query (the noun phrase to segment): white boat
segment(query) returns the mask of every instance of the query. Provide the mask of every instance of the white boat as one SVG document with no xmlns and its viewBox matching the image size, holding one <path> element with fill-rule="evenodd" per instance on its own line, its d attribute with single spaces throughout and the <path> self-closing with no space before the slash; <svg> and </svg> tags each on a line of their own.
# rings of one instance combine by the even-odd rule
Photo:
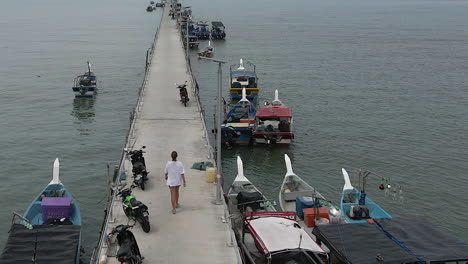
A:
<svg viewBox="0 0 468 264">
<path fill-rule="evenodd" d="M 305 228 L 310 228 L 314 227 L 316 223 L 321 224 L 336 223 L 340 223 L 344 222 L 338 207 L 326 199 L 318 191 L 303 180 L 293 172 L 291 161 L 287 154 L 284 156 L 287 170 L 279 192 L 279 200 L 280 206 L 283 211 L 295 211 L 298 216 L 298 222 Z M 311 209 L 306 209 L 308 215 L 304 215 L 303 211 L 306 207 Z"/>
<path fill-rule="evenodd" d="M 263 263 L 321 263 L 328 258 L 323 250 L 306 232 L 295 220 L 295 216 L 294 212 L 277 212 L 273 205 L 265 197 L 244 175 L 242 161 L 240 157 L 237 157 L 238 173 L 228 192 L 227 198 L 229 210 L 237 240 L 242 252 L 244 263 L 258 264 Z"/>
</svg>

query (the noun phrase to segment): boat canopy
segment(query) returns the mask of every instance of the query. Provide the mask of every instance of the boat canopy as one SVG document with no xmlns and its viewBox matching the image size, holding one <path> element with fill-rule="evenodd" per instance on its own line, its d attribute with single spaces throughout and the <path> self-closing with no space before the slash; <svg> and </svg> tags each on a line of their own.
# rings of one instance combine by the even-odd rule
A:
<svg viewBox="0 0 468 264">
<path fill-rule="evenodd" d="M 241 77 L 257 77 L 256 73 L 254 71 L 240 70 L 234 70 L 236 71 L 232 71 L 231 74 L 232 78 Z"/>
<path fill-rule="evenodd" d="M 372 223 L 366 223 L 327 225 L 320 225 L 314 228 L 313 233 L 319 241 L 323 242 L 340 261 L 347 263 L 381 263 L 377 259 L 380 255 L 385 263 L 425 263 L 451 261 L 464 261 L 468 260 L 468 245 L 458 238 L 444 231 L 437 229 L 425 219 L 421 218 L 393 218 L 389 219 L 374 219 Z"/>
<path fill-rule="evenodd" d="M 223 23 L 219 21 L 212 21 L 211 23 L 213 27 L 224 27 Z"/>
<path fill-rule="evenodd" d="M 9 238 L 0 258 L 0 263 L 5 264 L 31 263 L 40 264 L 74 264 L 78 263 L 79 256 L 80 226 L 76 225 L 34 225 L 31 230 L 20 224 L 15 224 L 11 226 Z"/>
<path fill-rule="evenodd" d="M 320 253 L 324 252 L 322 248 L 306 233 L 296 221 L 282 217 L 263 217 L 250 220 L 248 220 L 248 226 L 250 230 L 264 246 L 264 250 L 269 251 L 263 253 L 269 253 L 273 254 L 276 252 L 282 252 L 286 250 L 302 249 Z"/>
<path fill-rule="evenodd" d="M 264 107 L 262 108 L 258 108 L 256 113 L 256 117 L 259 118 L 288 118 L 292 117 L 292 112 L 291 108 L 287 108 L 269 107 Z"/>
</svg>

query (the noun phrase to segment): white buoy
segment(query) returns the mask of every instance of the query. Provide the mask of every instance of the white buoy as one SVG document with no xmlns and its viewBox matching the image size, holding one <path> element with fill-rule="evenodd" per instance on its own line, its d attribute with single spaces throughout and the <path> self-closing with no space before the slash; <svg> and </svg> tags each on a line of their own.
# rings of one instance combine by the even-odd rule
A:
<svg viewBox="0 0 468 264">
<path fill-rule="evenodd" d="M 61 183 L 59 177 L 59 167 L 60 165 L 59 160 L 57 157 L 54 162 L 53 171 L 53 179 L 50 184 L 59 184 Z"/>
</svg>

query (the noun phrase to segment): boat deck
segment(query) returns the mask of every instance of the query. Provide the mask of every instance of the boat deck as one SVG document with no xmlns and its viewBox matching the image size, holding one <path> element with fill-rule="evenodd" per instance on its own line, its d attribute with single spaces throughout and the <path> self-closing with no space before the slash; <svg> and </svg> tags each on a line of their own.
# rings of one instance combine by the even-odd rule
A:
<svg viewBox="0 0 468 264">
<path fill-rule="evenodd" d="M 149 180 L 144 191 L 138 188 L 133 189 L 133 194 L 148 207 L 151 229 L 150 233 L 144 233 L 138 223 L 132 228 L 145 263 L 241 263 L 239 252 L 229 222 L 224 221 L 226 205 L 214 205 L 216 185 L 205 182 L 205 171 L 190 169 L 193 163 L 210 160 L 206 132 L 193 90 L 188 88 L 190 100 L 185 108 L 180 102 L 179 91 L 174 84 L 188 80 L 188 87 L 192 87 L 191 80 L 179 32 L 175 21 L 168 16 L 170 8 L 166 7 L 164 11 L 150 66 L 148 70 L 147 83 L 141 95 L 137 109 L 135 125 L 130 134 L 128 147 L 139 148 L 145 144 L 145 155 Z M 178 159 L 185 165 L 187 188 L 180 188 L 180 206 L 174 216 L 171 211 L 169 190 L 164 179 L 164 169 L 173 149 L 179 153 Z M 123 212 L 121 202 L 114 200 L 112 208 L 113 214 L 106 233 L 110 232 L 111 228 L 119 224 L 128 224 L 128 219 Z M 118 263 L 114 255 L 119 246 L 105 244 L 98 256 L 100 263 Z M 131 185 L 131 163 L 126 160 L 127 186 Z"/>
</svg>

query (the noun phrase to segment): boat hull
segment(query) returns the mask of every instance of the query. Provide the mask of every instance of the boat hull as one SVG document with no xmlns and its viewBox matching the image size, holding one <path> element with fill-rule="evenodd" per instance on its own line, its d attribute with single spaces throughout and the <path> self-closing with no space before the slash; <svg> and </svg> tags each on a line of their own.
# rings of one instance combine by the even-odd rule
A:
<svg viewBox="0 0 468 264">
<path fill-rule="evenodd" d="M 293 139 L 293 133 L 287 132 L 255 132 L 254 130 L 253 135 L 254 140 L 255 138 L 255 143 L 258 144 L 264 144 L 269 145 L 273 144 L 280 145 L 288 145 L 292 143 Z"/>
<path fill-rule="evenodd" d="M 94 97 L 97 91 L 97 88 L 94 86 L 80 86 L 76 87 L 76 86 L 72 88 L 76 98 L 90 98 Z"/>
<path fill-rule="evenodd" d="M 351 223 L 360 223 L 367 222 L 367 219 L 355 219 L 351 218 L 349 214 L 350 212 L 351 206 L 355 206 L 359 205 L 360 192 L 356 190 L 344 190 L 341 197 L 341 203 L 340 208 L 342 212 L 346 222 Z M 369 210 L 369 214 L 370 218 L 374 219 L 387 218 L 392 218 L 392 216 L 368 197 L 365 197 L 365 204 Z M 345 201 L 351 201 L 349 202 L 343 202 Z"/>
</svg>

